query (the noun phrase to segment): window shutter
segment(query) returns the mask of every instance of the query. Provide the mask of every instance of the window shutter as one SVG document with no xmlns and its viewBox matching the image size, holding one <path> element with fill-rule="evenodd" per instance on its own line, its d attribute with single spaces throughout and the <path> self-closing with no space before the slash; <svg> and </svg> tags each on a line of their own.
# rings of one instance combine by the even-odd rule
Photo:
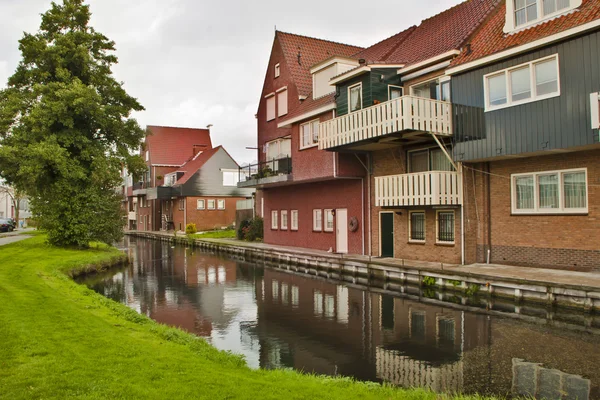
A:
<svg viewBox="0 0 600 400">
<path fill-rule="evenodd" d="M 282 90 L 284 91 L 279 92 L 277 96 L 278 110 L 278 116 L 282 116 L 287 114 L 288 112 L 288 99 L 287 90 Z"/>
<path fill-rule="evenodd" d="M 267 103 L 267 115 L 266 117 L 267 121 L 271 121 L 271 120 L 275 119 L 275 96 L 270 96 L 272 97 L 267 98 L 266 105 Z"/>
</svg>

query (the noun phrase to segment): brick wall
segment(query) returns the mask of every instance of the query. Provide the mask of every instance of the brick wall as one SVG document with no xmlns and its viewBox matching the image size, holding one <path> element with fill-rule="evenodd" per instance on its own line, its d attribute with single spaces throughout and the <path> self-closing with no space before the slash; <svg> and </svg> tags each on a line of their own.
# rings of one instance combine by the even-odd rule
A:
<svg viewBox="0 0 600 400">
<path fill-rule="evenodd" d="M 588 270 L 600 267 L 600 164 L 598 160 L 600 156 L 600 150 L 590 150 L 577 152 L 489 162 L 489 175 L 476 174 L 474 185 L 476 189 L 484 185 L 488 175 L 490 184 L 490 213 L 486 209 L 486 193 L 478 197 L 476 202 L 472 199 L 466 211 L 469 219 L 478 211 L 480 223 L 479 230 L 484 232 L 486 223 L 490 225 L 491 241 L 491 262 L 496 263 Z M 588 191 L 588 215 L 511 215 L 511 194 L 510 175 L 517 173 L 536 172 L 587 167 Z M 487 251 L 485 235 L 479 234 L 477 242 L 478 255 L 477 261 L 484 262 Z M 466 164 L 465 178 L 472 180 L 471 169 L 483 169 L 484 165 Z M 471 183 L 465 186 L 466 193 L 474 187 Z"/>
<path fill-rule="evenodd" d="M 242 200 L 245 198 L 237 197 L 209 197 L 186 197 L 187 217 L 187 223 L 195 223 L 198 231 L 212 230 L 234 225 L 236 216 L 236 204 L 238 200 Z M 178 199 L 175 203 L 174 219 L 176 230 L 181 225 L 182 229 L 185 230 L 185 225 L 183 215 L 183 211 L 178 211 Z M 217 200 L 225 199 L 225 210 L 207 210 L 208 199 L 215 200 L 215 208 L 217 205 Z M 197 210 L 197 200 L 205 199 L 205 210 Z"/>
<path fill-rule="evenodd" d="M 349 253 L 362 254 L 363 248 L 363 232 L 365 228 L 362 219 L 362 180 L 357 179 L 353 180 L 336 180 L 273 188 L 261 191 L 265 204 L 264 209 L 265 213 L 264 220 L 265 243 L 316 249 L 322 250 L 335 249 L 335 225 L 334 232 L 313 232 L 313 209 L 348 209 L 348 219 L 355 217 L 359 220 L 359 229 L 355 232 L 348 232 L 348 245 Z M 271 210 L 277 210 L 279 220 L 282 210 L 288 210 L 288 230 L 271 229 Z M 298 210 L 299 214 L 298 220 L 299 224 L 298 231 L 291 231 L 291 210 Z M 257 196 L 257 208 L 260 212 L 260 197 Z"/>
</svg>

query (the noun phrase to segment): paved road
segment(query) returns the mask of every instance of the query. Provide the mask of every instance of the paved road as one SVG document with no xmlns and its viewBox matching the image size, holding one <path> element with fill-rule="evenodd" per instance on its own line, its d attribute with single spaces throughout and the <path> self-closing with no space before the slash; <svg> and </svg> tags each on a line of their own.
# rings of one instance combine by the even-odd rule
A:
<svg viewBox="0 0 600 400">
<path fill-rule="evenodd" d="M 13 236 L 9 236 L 0 238 L 0 246 L 1 246 L 16 242 L 32 237 L 31 235 L 11 235 Z"/>
</svg>

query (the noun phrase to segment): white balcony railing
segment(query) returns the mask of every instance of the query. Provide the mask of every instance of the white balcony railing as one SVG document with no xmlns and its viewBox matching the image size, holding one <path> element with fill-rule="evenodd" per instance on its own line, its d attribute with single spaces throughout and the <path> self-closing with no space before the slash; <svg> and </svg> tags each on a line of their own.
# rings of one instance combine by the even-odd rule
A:
<svg viewBox="0 0 600 400">
<path fill-rule="evenodd" d="M 449 136 L 453 134 L 452 121 L 452 103 L 413 96 L 403 96 L 398 98 L 342 116 L 333 119 L 320 124 L 319 137 L 319 149 L 327 149 L 358 142 L 402 131 L 415 131 L 428 132 L 438 135 Z"/>
<path fill-rule="evenodd" d="M 440 205 L 462 205 L 462 181 L 461 176 L 457 172 L 443 171 L 431 171 L 427 172 L 385 176 L 375 178 L 375 198 L 376 206 L 380 207 L 389 206 L 417 206 Z"/>
</svg>

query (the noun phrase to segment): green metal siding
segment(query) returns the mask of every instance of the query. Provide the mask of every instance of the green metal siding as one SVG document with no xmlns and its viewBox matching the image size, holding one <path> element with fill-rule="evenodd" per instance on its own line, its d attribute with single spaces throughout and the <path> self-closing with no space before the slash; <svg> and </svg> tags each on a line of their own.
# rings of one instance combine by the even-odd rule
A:
<svg viewBox="0 0 600 400">
<path fill-rule="evenodd" d="M 373 105 L 375 100 L 383 102 L 388 100 L 388 85 L 392 85 L 401 86 L 399 77 L 396 72 L 396 69 L 374 69 L 371 71 L 363 74 L 355 78 L 337 86 L 336 93 L 338 93 L 336 100 L 336 114 L 339 116 L 348 114 L 348 88 L 358 83 L 362 83 L 362 104 L 363 108 L 369 107 Z M 381 80 L 382 75 L 385 78 Z"/>
<path fill-rule="evenodd" d="M 560 96 L 552 98 L 483 113 L 482 132 L 476 135 L 466 135 L 459 131 L 455 132 L 455 158 L 459 161 L 478 160 L 548 150 L 570 148 L 598 143 L 598 130 L 591 130 L 589 93 L 600 91 L 600 32 L 596 32 L 567 41 L 453 77 L 451 82 L 452 103 L 484 109 L 484 75 L 558 53 L 559 62 Z"/>
</svg>

